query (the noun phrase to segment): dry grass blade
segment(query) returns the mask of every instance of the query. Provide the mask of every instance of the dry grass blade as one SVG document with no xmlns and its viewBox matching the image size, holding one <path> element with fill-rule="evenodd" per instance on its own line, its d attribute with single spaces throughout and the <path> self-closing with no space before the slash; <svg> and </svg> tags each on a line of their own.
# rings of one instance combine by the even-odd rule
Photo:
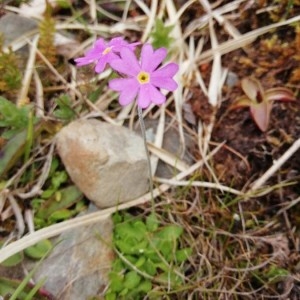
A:
<svg viewBox="0 0 300 300">
<path fill-rule="evenodd" d="M 163 139 L 164 135 L 165 127 L 165 108 L 164 104 L 161 108 L 160 113 L 157 129 L 154 142 L 154 147 L 158 148 L 162 148 Z M 151 163 L 152 176 L 155 174 L 157 167 L 159 159 L 159 157 L 155 156 L 150 157 Z"/>
<path fill-rule="evenodd" d="M 143 35 L 141 39 L 142 42 L 145 42 L 148 38 L 152 28 L 154 27 L 155 19 L 158 7 L 158 0 L 153 0 L 152 2 L 151 0 L 151 4 L 150 13 L 148 19 L 145 30 L 144 29 Z M 140 1 L 137 1 L 137 3 L 140 3 Z"/>
<path fill-rule="evenodd" d="M 258 37 L 274 29 L 294 23 L 299 22 L 300 20 L 300 16 L 297 16 L 290 19 L 266 26 L 241 35 L 240 37 L 234 40 L 230 40 L 221 44 L 215 49 L 210 49 L 202 53 L 197 59 L 197 63 L 201 63 L 208 62 L 212 60 L 214 56 L 214 52 L 218 52 L 222 55 L 233 51 L 237 49 L 242 48 L 252 43 Z"/>
<path fill-rule="evenodd" d="M 253 183 L 251 188 L 249 192 L 253 192 L 258 189 L 262 187 L 269 178 L 274 175 L 274 173 L 278 171 L 283 164 L 293 155 L 296 151 L 300 149 L 300 139 L 296 140 L 290 148 L 275 162 L 273 164 L 262 176 Z"/>
<path fill-rule="evenodd" d="M 33 71 L 34 73 L 36 55 L 37 51 L 37 47 L 39 39 L 39 38 L 38 34 L 33 40 L 31 46 L 30 52 L 22 83 L 22 87 L 18 97 L 17 104 L 17 106 L 20 106 L 24 101 L 27 97 L 32 77 Z"/>
<path fill-rule="evenodd" d="M 173 154 L 167 151 L 160 147 L 156 147 L 154 144 L 148 143 L 148 147 L 150 152 L 156 156 L 161 160 L 165 162 L 171 166 L 172 167 L 177 169 L 181 171 L 183 171 L 187 170 L 189 166 L 183 161 Z"/>
<path fill-rule="evenodd" d="M 208 182 L 190 181 L 181 181 L 169 179 L 159 178 L 156 177 L 155 180 L 156 182 L 161 183 L 169 184 L 171 186 L 190 186 L 201 187 L 211 189 L 216 189 L 221 191 L 224 192 L 233 193 L 231 194 L 242 196 L 244 195 L 244 193 L 237 190 L 220 184 Z"/>
</svg>

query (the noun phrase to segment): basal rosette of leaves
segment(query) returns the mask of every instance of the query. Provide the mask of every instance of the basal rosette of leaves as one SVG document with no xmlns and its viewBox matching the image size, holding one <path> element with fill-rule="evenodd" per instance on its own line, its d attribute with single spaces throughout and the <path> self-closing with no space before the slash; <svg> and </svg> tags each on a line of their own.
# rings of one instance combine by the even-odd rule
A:
<svg viewBox="0 0 300 300">
<path fill-rule="evenodd" d="M 271 110 L 272 112 L 273 101 L 297 101 L 292 91 L 287 88 L 282 87 L 272 88 L 265 91 L 262 86 L 260 82 L 256 79 L 251 77 L 242 79 L 241 84 L 243 90 L 245 95 L 238 99 L 231 105 L 230 109 L 236 109 L 245 107 L 249 107 L 252 119 L 253 119 L 259 129 L 263 132 L 267 131 L 270 120 Z"/>
<path fill-rule="evenodd" d="M 113 243 L 116 253 L 116 258 L 112 265 L 112 269 L 109 275 L 110 283 L 105 295 L 105 300 L 124 299 L 143 299 L 146 295 L 151 299 L 157 299 L 158 295 L 164 292 L 164 289 L 174 289 L 184 285 L 184 263 L 190 256 L 193 249 L 182 247 L 180 243 L 180 238 L 184 231 L 182 227 L 177 225 L 161 225 L 155 214 L 151 214 L 144 220 L 140 217 L 134 217 L 130 214 L 121 212 L 113 215 L 114 227 Z"/>
</svg>

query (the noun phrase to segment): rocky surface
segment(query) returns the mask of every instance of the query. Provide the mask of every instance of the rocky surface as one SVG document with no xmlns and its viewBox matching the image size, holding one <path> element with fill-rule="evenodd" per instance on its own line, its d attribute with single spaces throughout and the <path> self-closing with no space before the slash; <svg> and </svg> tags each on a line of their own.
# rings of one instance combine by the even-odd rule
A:
<svg viewBox="0 0 300 300">
<path fill-rule="evenodd" d="M 72 230 L 67 231 L 54 240 L 52 244 L 56 245 L 50 255 L 42 261 L 34 275 L 34 278 L 36 282 L 46 277 L 46 281 L 44 288 L 53 295 L 55 299 L 68 300 L 66 299 L 79 300 L 86 299 L 93 296 L 102 294 L 108 282 L 108 273 L 114 256 L 111 244 L 113 224 L 110 218 L 87 226 L 83 226 Z"/>
<path fill-rule="evenodd" d="M 14 40 L 35 29 L 37 29 L 37 22 L 31 19 L 11 13 L 6 14 L 0 18 L 0 31 L 4 36 L 4 43 L 6 46 L 8 45 Z"/>
<path fill-rule="evenodd" d="M 148 177 L 148 170 L 145 150 L 142 138 L 128 129 L 102 122 L 92 119 L 87 120 L 78 120 L 71 123 L 62 129 L 57 135 L 57 150 L 69 174 L 73 181 L 89 200 L 93 201 L 100 208 L 110 207 L 136 198 L 147 192 L 149 188 Z"/>
</svg>

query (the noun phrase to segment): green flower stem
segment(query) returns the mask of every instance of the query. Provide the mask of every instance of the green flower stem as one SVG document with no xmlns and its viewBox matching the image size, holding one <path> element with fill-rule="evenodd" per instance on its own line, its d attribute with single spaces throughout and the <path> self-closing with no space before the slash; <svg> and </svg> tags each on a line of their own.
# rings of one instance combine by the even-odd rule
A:
<svg viewBox="0 0 300 300">
<path fill-rule="evenodd" d="M 152 203 L 152 209 L 154 209 L 154 201 L 153 188 L 152 169 L 151 164 L 149 151 L 147 146 L 146 133 L 145 125 L 142 113 L 142 108 L 138 106 L 138 114 L 141 130 L 145 148 L 147 160 L 149 173 L 149 177 L 150 191 Z"/>
</svg>

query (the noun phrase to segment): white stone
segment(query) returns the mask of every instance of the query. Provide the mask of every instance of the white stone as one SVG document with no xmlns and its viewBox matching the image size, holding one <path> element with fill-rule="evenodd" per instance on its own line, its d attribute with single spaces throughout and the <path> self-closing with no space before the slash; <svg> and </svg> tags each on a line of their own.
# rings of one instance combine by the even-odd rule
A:
<svg viewBox="0 0 300 300">
<path fill-rule="evenodd" d="M 148 179 L 149 175 L 143 139 L 135 133 L 126 128 L 106 123 L 93 119 L 87 120 L 77 120 L 64 127 L 57 135 L 57 139 L 56 143 L 58 152 L 72 180 L 83 193 L 100 208 L 110 207 L 136 198 L 142 195 L 148 191 L 149 187 Z"/>
</svg>

